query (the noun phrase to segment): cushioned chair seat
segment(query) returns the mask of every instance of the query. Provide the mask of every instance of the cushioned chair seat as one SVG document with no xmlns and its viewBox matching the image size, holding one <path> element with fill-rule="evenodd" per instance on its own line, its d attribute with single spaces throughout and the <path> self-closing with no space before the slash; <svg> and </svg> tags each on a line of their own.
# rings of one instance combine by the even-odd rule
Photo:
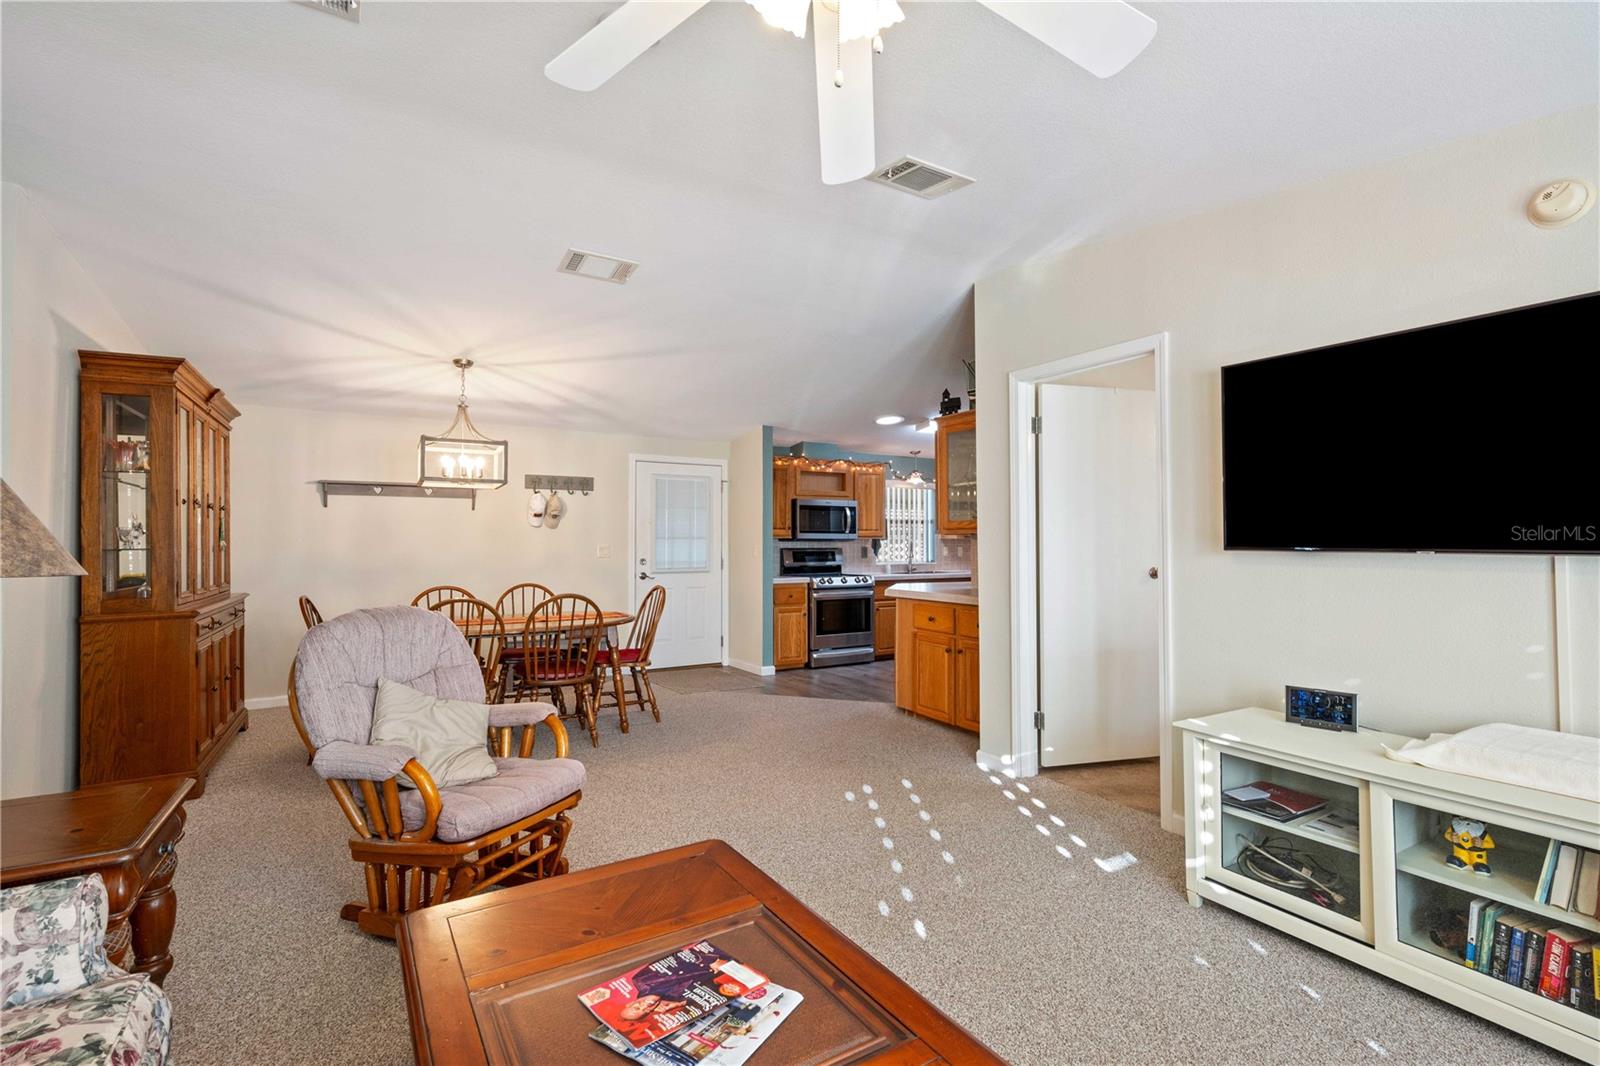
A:
<svg viewBox="0 0 1600 1066">
<path fill-rule="evenodd" d="M 641 660 L 642 648 L 615 648 L 610 651 L 611 658 L 614 663 L 621 664 L 637 663 Z"/>
<path fill-rule="evenodd" d="M 495 758 L 498 776 L 440 790 L 441 808 L 436 830 L 438 840 L 453 843 L 469 840 L 528 816 L 582 789 L 587 781 L 583 763 L 570 759 L 539 759 Z M 400 800 L 404 826 L 409 831 L 420 827 L 425 816 L 421 796 L 413 790 L 402 790 Z"/>
<path fill-rule="evenodd" d="M 76 990 L 5 1009 L 0 1038 L 5 1066 L 51 1063 L 118 1066 L 128 1063 L 157 1066 L 168 1059 L 171 1011 L 168 999 L 146 973 L 105 978 Z"/>
</svg>

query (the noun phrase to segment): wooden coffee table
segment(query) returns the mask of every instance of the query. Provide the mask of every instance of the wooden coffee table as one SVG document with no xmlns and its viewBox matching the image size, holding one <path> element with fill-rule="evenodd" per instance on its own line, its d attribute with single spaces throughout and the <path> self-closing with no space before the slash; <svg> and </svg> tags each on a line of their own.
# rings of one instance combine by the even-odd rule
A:
<svg viewBox="0 0 1600 1066">
<path fill-rule="evenodd" d="M 751 1059 L 751 1066 L 806 1066 L 826 1064 L 983 1064 L 1003 1061 L 727 844 L 712 840 L 409 913 L 397 930 L 416 1058 L 420 1063 L 614 1065 L 625 1060 L 586 1035 L 598 1024 L 577 999 L 578 992 L 702 938 L 805 997 L 794 1017 L 777 1029 Z"/>
</svg>

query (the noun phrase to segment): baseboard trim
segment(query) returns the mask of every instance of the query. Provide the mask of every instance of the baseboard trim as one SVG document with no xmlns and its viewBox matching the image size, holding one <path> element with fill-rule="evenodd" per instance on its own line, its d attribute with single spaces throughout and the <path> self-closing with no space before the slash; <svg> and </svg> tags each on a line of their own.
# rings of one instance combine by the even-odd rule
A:
<svg viewBox="0 0 1600 1066">
<path fill-rule="evenodd" d="M 252 711 L 287 707 L 287 694 L 280 694 L 266 697 L 247 698 L 244 702 L 245 710 Z"/>
<path fill-rule="evenodd" d="M 727 665 L 741 671 L 759 676 L 773 676 L 776 669 L 772 666 L 765 666 L 737 660 L 729 659 Z"/>
<path fill-rule="evenodd" d="M 1035 751 L 1021 752 L 1010 755 L 996 755 L 980 750 L 976 754 L 976 763 L 980 768 L 993 773 L 1009 772 L 1016 777 L 1035 777 L 1039 771 L 1038 755 Z"/>
</svg>

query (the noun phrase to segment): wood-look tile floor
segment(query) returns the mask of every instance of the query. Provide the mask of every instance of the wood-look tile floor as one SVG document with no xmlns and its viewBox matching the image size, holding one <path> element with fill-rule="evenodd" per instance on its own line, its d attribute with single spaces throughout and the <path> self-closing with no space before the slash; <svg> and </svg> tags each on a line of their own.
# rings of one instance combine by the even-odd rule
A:
<svg viewBox="0 0 1600 1066">
<path fill-rule="evenodd" d="M 658 689 L 684 694 L 747 689 L 773 694 L 822 699 L 893 703 L 894 661 L 890 659 L 870 663 L 814 669 L 787 670 L 767 677 L 761 677 L 728 667 L 702 666 L 652 671 L 651 676 Z"/>
</svg>

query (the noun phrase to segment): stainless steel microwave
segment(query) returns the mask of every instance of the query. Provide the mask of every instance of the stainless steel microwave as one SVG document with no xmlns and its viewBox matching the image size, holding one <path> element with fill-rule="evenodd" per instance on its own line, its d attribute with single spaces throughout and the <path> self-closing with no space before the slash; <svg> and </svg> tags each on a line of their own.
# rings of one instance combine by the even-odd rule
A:
<svg viewBox="0 0 1600 1066">
<path fill-rule="evenodd" d="M 857 536 L 857 506 L 854 500 L 822 498 L 796 498 L 793 502 L 792 520 L 793 537 L 797 540 L 854 540 Z"/>
</svg>

